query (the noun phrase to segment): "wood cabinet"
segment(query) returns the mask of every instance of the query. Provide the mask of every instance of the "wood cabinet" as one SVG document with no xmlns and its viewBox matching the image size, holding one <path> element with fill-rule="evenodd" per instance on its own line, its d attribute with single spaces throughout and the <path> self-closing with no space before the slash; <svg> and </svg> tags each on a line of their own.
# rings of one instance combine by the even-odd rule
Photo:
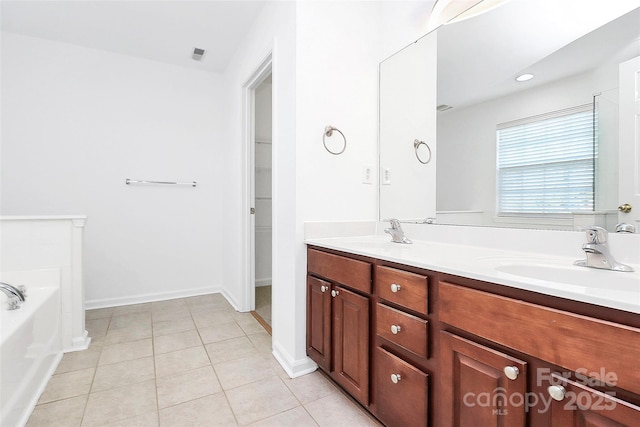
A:
<svg viewBox="0 0 640 427">
<path fill-rule="evenodd" d="M 527 363 L 516 358 L 455 335 L 442 331 L 440 337 L 441 349 L 440 353 L 442 406 L 442 418 L 450 421 L 450 426 L 482 426 L 525 427 L 525 404 L 520 404 L 527 394 Z"/>
<path fill-rule="evenodd" d="M 371 265 L 367 263 L 332 254 L 310 250 L 309 255 L 307 283 L 307 354 L 313 360 L 339 384 L 348 392 L 365 406 L 369 404 L 370 316 L 370 300 L 368 295 L 356 292 L 342 285 L 350 285 L 356 289 L 371 289 L 370 273 Z M 314 275 L 322 275 L 326 280 Z"/>
<path fill-rule="evenodd" d="M 309 248 L 307 286 L 307 354 L 338 384 L 388 427 L 603 427 L 640 427 L 640 370 L 636 368 L 640 355 L 640 315 L 465 278 L 319 248 Z"/>
</svg>

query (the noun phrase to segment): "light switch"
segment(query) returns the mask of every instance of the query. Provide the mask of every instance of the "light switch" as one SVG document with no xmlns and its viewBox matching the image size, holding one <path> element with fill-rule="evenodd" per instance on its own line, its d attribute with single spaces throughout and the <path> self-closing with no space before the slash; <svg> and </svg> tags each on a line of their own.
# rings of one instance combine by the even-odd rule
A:
<svg viewBox="0 0 640 427">
<path fill-rule="evenodd" d="M 382 170 L 382 185 L 391 185 L 390 168 L 386 167 L 385 166 Z"/>
<path fill-rule="evenodd" d="M 369 165 L 364 165 L 362 168 L 362 183 L 367 184 L 373 184 L 373 168 Z"/>
</svg>

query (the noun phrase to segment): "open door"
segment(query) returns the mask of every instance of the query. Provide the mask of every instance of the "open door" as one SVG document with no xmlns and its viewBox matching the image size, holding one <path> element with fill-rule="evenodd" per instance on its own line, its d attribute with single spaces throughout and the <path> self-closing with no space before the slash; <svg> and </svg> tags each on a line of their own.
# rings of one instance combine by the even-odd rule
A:
<svg viewBox="0 0 640 427">
<path fill-rule="evenodd" d="M 640 231 L 640 56 L 620 64 L 620 76 L 619 143 L 620 147 L 619 168 L 619 222 L 634 224 L 636 232 Z"/>
</svg>

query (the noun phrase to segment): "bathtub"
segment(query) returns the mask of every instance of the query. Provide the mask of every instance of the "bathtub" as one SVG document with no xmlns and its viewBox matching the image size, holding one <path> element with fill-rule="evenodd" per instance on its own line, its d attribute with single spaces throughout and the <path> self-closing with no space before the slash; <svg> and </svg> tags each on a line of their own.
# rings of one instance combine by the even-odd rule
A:
<svg viewBox="0 0 640 427">
<path fill-rule="evenodd" d="M 62 357 L 60 294 L 60 271 L 56 269 L 23 272 L 2 273 L 1 280 L 15 286 L 24 285 L 27 289 L 27 300 L 22 304 L 20 309 L 10 311 L 6 310 L 6 296 L 0 292 L 0 426 L 24 426 L 39 397 Z"/>
</svg>

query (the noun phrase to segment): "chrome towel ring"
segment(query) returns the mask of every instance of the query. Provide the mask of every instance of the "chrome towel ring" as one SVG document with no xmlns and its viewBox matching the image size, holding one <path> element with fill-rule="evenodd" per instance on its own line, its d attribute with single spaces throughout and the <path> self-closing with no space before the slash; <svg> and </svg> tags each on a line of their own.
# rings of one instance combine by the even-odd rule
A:
<svg viewBox="0 0 640 427">
<path fill-rule="evenodd" d="M 330 153 L 334 155 L 338 155 L 343 153 L 345 151 L 347 143 L 346 138 L 342 132 L 338 129 L 330 125 L 329 125 L 325 127 L 323 135 L 323 144 L 326 150 Z M 339 133 L 342 137 L 344 142 L 344 144 L 341 150 L 336 152 L 335 151 L 331 151 L 327 146 L 326 139 L 327 137 L 331 137 L 333 135 L 333 131 L 335 131 Z"/>
<path fill-rule="evenodd" d="M 428 164 L 431 160 L 432 156 L 432 153 L 430 148 L 428 144 L 423 141 L 421 141 L 417 139 L 415 139 L 413 143 L 416 157 L 420 163 L 424 164 Z M 421 145 L 425 146 L 428 152 L 428 158 L 425 160 L 422 159 L 418 151 Z"/>
</svg>

